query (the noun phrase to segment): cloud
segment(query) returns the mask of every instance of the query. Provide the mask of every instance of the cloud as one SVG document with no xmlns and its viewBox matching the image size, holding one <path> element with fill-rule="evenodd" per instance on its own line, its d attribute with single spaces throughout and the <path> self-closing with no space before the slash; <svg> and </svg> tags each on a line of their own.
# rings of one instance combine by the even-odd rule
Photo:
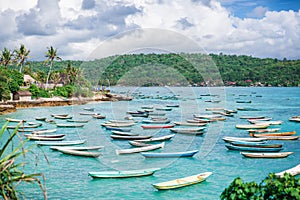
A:
<svg viewBox="0 0 300 200">
<path fill-rule="evenodd" d="M 95 6 L 95 0 L 83 0 L 82 5 L 82 9 L 85 10 L 89 10 L 94 8 Z"/>
<path fill-rule="evenodd" d="M 57 1 L 47 1 L 39 0 L 37 5 L 33 8 L 29 10 L 30 11 L 23 14 L 22 14 L 16 18 L 17 25 L 18 31 L 25 35 L 50 35 L 55 34 L 59 25 L 60 19 L 60 12 L 59 8 L 58 3 Z"/>
<path fill-rule="evenodd" d="M 177 33 L 193 41 L 209 53 L 215 53 L 244 54 L 261 57 L 294 58 L 299 58 L 300 34 L 300 11 L 270 11 L 256 2 L 251 7 L 253 12 L 248 12 L 251 17 L 239 18 L 234 16 L 229 9 L 225 7 L 217 0 L 188 0 L 184 1 L 178 0 L 169 1 L 163 0 L 120 0 L 105 1 L 83 0 L 59 0 L 47 1 L 39 0 L 33 2 L 23 9 L 11 3 L 2 4 L 7 7 L 1 9 L 0 22 L 5 29 L 0 29 L 0 50 L 5 47 L 14 48 L 23 42 L 31 51 L 32 59 L 43 60 L 47 45 L 55 46 L 63 59 L 85 59 L 93 49 L 97 48 L 99 44 L 118 44 L 116 40 L 120 40 L 119 46 L 111 46 L 109 52 L 113 53 L 113 49 L 125 51 L 130 42 L 136 42 L 132 36 L 133 32 L 138 35 L 135 29 L 142 29 L 163 30 Z M 166 37 L 156 33 L 147 31 L 147 37 L 143 36 L 144 40 L 140 40 L 138 48 L 149 47 L 151 42 L 156 49 L 170 49 L 178 43 L 182 50 L 193 51 L 175 37 L 171 37 L 166 44 Z M 221 0 L 222 4 L 233 5 L 245 5 L 252 2 L 245 0 Z M 114 41 L 109 43 L 105 40 Z"/>
<path fill-rule="evenodd" d="M 268 10 L 270 10 L 266 7 L 260 6 L 255 7 L 250 13 L 247 13 L 248 18 L 249 17 L 258 18 L 263 18 Z"/>
</svg>

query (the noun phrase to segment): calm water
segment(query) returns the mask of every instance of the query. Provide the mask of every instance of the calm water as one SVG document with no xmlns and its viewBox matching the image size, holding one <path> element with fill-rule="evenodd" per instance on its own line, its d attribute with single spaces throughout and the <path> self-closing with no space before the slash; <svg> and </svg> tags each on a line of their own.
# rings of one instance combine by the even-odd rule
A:
<svg viewBox="0 0 300 200">
<path fill-rule="evenodd" d="M 224 107 L 230 109 L 235 109 L 239 107 L 246 107 L 259 108 L 261 111 L 240 111 L 233 117 L 228 117 L 225 122 L 219 122 L 210 124 L 207 129 L 207 133 L 202 136 L 189 136 L 177 134 L 171 141 L 167 142 L 163 150 L 155 150 L 165 152 L 199 149 L 201 151 L 191 158 L 169 159 L 146 159 L 139 154 L 123 155 L 116 155 L 115 149 L 131 148 L 127 141 L 114 141 L 109 137 L 110 132 L 100 126 L 105 120 L 92 119 L 82 128 L 75 129 L 65 128 L 59 128 L 57 132 L 67 134 L 66 140 L 81 139 L 86 139 L 88 145 L 104 145 L 103 153 L 98 159 L 77 157 L 63 154 L 51 150 L 45 145 L 38 152 L 38 167 L 35 166 L 35 158 L 29 155 L 26 160 L 30 164 L 25 170 L 32 172 L 44 172 L 46 179 L 47 191 L 49 199 L 218 199 L 224 188 L 228 186 L 235 177 L 239 176 L 245 181 L 255 181 L 259 182 L 267 176 L 269 172 L 278 172 L 299 164 L 300 158 L 300 148 L 299 141 L 279 141 L 275 142 L 284 144 L 284 151 L 294 151 L 295 153 L 287 158 L 281 159 L 248 159 L 241 156 L 239 152 L 227 150 L 222 139 L 225 136 L 247 136 L 247 131 L 235 129 L 235 124 L 248 122 L 238 117 L 245 115 L 271 117 L 275 120 L 284 120 L 283 124 L 275 127 L 280 127 L 282 131 L 291 131 L 296 130 L 298 136 L 300 131 L 300 123 L 289 122 L 288 117 L 295 115 L 300 115 L 300 88 L 169 88 L 110 88 L 115 92 L 124 94 L 129 93 L 135 95 L 135 100 L 128 102 L 100 102 L 77 106 L 51 107 L 20 109 L 15 113 L 0 117 L 2 124 L 6 117 L 25 119 L 33 122 L 37 116 L 45 116 L 50 118 L 50 114 L 69 113 L 75 118 L 86 119 L 91 117 L 79 115 L 85 107 L 94 107 L 95 111 L 107 116 L 107 120 L 112 119 L 123 119 L 127 110 L 137 110 L 143 105 L 164 105 L 172 103 L 180 104 L 180 107 L 167 112 L 166 116 L 173 121 L 183 121 L 187 119 L 191 119 L 193 114 L 211 113 L 204 108 Z M 162 168 L 152 176 L 122 179 L 93 179 L 87 175 L 89 171 L 142 169 L 141 168 L 158 167 Z M 164 191 L 158 191 L 152 187 L 153 183 L 165 181 L 200 173 L 210 171 L 214 173 L 205 182 L 191 186 L 174 190 Z M 142 135 L 152 134 L 156 136 L 171 134 L 168 129 L 156 130 L 143 130 L 140 123 L 133 127 L 132 132 L 136 132 Z M 23 185 L 19 188 L 26 191 L 26 199 L 42 199 L 40 192 L 37 188 L 31 185 Z M 45 123 L 42 127 L 55 129 L 55 125 Z M 237 100 L 251 100 L 252 103 L 236 103 Z M 207 102 L 210 100 L 219 101 L 219 103 Z M 48 164 L 44 158 L 44 153 L 49 162 Z M 202 96 L 205 94 L 211 94 L 211 96 Z"/>
</svg>

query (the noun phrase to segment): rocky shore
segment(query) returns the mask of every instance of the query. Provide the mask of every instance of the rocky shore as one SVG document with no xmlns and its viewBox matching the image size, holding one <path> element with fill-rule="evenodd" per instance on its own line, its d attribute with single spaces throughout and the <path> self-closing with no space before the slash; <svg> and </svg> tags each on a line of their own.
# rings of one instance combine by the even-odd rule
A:
<svg viewBox="0 0 300 200">
<path fill-rule="evenodd" d="M 128 101 L 132 100 L 132 96 L 126 96 L 117 94 L 113 94 L 109 93 L 107 94 L 98 94 L 93 97 L 89 98 L 77 97 L 71 98 L 67 98 L 69 99 L 59 97 L 47 98 L 42 98 L 26 101 L 9 101 L 1 103 L 0 104 L 0 115 L 7 114 L 13 112 L 14 112 L 19 108 L 41 107 L 54 106 L 61 106 L 80 105 L 85 104 L 89 102 L 98 101 Z"/>
</svg>

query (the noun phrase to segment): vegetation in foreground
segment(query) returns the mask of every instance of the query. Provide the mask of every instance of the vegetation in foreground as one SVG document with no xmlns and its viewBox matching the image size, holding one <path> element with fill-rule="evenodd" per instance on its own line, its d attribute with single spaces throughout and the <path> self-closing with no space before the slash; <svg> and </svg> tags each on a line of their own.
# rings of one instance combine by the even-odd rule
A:
<svg viewBox="0 0 300 200">
<path fill-rule="evenodd" d="M 300 200 L 300 180 L 287 173 L 285 173 L 284 177 L 277 177 L 274 173 L 270 173 L 259 185 L 255 182 L 243 182 L 242 178 L 237 178 L 224 190 L 220 196 L 221 200 L 276 200 Z"/>
<path fill-rule="evenodd" d="M 13 199 L 19 199 L 22 194 L 17 187 L 22 183 L 33 183 L 38 184 L 44 196 L 44 199 L 47 199 L 46 190 L 45 186 L 39 178 L 43 178 L 43 174 L 39 173 L 30 174 L 26 174 L 23 169 L 26 164 L 25 159 L 26 154 L 30 152 L 32 153 L 32 147 L 25 147 L 27 140 L 22 140 L 22 136 L 18 135 L 18 130 L 17 132 L 18 126 L 12 133 L 6 132 L 7 122 L 0 131 L 0 139 L 1 143 L 0 156 L 0 197 L 6 200 Z M 24 160 L 24 162 L 20 162 L 20 160 Z M 9 136 L 5 135 L 9 133 Z"/>
</svg>

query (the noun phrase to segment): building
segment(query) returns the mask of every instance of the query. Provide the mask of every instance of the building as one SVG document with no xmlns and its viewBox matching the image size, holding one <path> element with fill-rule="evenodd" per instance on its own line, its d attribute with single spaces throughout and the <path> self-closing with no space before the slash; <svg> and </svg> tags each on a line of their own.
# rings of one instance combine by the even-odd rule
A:
<svg viewBox="0 0 300 200">
<path fill-rule="evenodd" d="M 18 91 L 14 93 L 13 94 L 13 100 L 26 101 L 31 101 L 32 93 L 28 91 Z"/>
</svg>

